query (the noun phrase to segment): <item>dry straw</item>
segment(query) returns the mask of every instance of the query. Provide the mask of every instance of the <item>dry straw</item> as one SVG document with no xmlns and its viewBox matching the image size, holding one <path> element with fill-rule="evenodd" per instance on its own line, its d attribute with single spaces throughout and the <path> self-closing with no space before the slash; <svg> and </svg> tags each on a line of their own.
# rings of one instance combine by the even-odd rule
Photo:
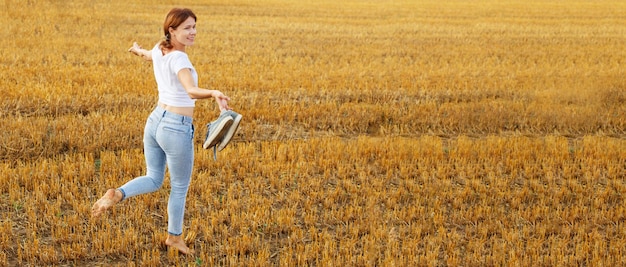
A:
<svg viewBox="0 0 626 267">
<path fill-rule="evenodd" d="M 0 88 L 4 89 L 0 107 L 0 228 L 0 266 L 81 265 L 358 266 L 625 265 L 626 102 L 623 46 L 626 27 L 619 21 L 626 8 L 622 2 L 492 1 L 471 2 L 411 1 L 375 2 L 316 1 L 309 3 L 271 0 L 261 3 L 205 1 L 181 2 L 199 15 L 197 43 L 188 52 L 199 73 L 201 86 L 220 89 L 232 97 L 231 105 L 245 116 L 238 134 L 216 163 L 199 145 L 186 209 L 185 242 L 197 252 L 193 257 L 182 257 L 162 244 L 166 236 L 168 183 L 155 193 L 126 200 L 98 222 L 89 220 L 90 205 L 106 190 L 145 172 L 141 139 L 144 122 L 157 97 L 150 64 L 135 59 L 124 51 L 134 40 L 149 48 L 158 40 L 158 26 L 169 7 L 150 1 L 118 2 L 80 1 L 2 1 L 0 21 L 10 38 L 0 38 Z M 206 124 L 218 113 L 213 102 L 199 102 L 195 113 L 197 145 L 201 143 Z"/>
</svg>

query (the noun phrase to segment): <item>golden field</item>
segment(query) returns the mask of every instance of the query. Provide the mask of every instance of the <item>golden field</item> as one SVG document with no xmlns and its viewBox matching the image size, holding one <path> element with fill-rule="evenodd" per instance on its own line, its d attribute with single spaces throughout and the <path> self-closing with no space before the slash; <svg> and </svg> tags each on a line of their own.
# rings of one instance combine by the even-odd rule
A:
<svg viewBox="0 0 626 267">
<path fill-rule="evenodd" d="M 0 42 L 0 101 L 0 266 L 453 266 L 626 266 L 626 35 L 626 3 L 619 1 L 279 1 L 98 1 L 28 1 L 8 0 L 0 2 L 0 21 L 5 30 Z M 135 41 L 149 49 L 159 40 L 164 16 L 172 6 L 191 7 L 198 17 L 196 44 L 187 52 L 199 73 L 201 87 L 220 89 L 232 98 L 230 105 L 245 116 L 235 140 L 213 161 L 211 152 L 201 149 L 207 123 L 218 115 L 213 101 L 198 101 L 195 118 L 197 148 L 193 181 L 188 194 L 184 234 L 195 255 L 185 257 L 165 248 L 168 181 L 159 192 L 125 200 L 99 221 L 90 220 L 90 207 L 109 188 L 120 185 L 145 171 L 141 140 L 144 123 L 157 99 L 151 65 L 125 51 Z"/>
</svg>

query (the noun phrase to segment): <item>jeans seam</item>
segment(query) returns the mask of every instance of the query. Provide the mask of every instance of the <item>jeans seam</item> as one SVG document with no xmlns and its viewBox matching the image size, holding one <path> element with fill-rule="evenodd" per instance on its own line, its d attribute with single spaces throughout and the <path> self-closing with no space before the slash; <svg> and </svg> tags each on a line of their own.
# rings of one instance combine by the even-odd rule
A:
<svg viewBox="0 0 626 267">
<path fill-rule="evenodd" d="M 124 190 L 120 187 L 120 188 L 117 189 L 122 193 L 122 198 L 121 198 L 120 202 L 124 200 L 126 198 L 126 194 Z"/>
</svg>

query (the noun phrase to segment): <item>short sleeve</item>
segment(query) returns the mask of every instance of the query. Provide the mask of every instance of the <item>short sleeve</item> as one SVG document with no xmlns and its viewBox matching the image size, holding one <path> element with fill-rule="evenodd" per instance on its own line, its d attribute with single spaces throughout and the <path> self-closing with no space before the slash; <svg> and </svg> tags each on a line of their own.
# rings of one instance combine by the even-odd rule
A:
<svg viewBox="0 0 626 267">
<path fill-rule="evenodd" d="M 185 53 L 177 53 L 175 58 L 172 59 L 171 63 L 171 67 L 174 73 L 178 74 L 179 71 L 186 68 L 193 69 L 194 69 L 192 64 L 189 59 L 188 55 Z"/>
</svg>

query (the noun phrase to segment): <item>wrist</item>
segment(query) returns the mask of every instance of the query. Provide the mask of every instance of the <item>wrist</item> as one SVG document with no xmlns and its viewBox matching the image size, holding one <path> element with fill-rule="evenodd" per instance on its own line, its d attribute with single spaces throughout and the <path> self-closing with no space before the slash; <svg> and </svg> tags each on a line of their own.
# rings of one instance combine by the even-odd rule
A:
<svg viewBox="0 0 626 267">
<path fill-rule="evenodd" d="M 220 94 L 221 94 L 219 90 L 212 90 L 212 94 L 211 92 L 212 97 L 216 99 L 217 101 L 219 98 Z"/>
</svg>

